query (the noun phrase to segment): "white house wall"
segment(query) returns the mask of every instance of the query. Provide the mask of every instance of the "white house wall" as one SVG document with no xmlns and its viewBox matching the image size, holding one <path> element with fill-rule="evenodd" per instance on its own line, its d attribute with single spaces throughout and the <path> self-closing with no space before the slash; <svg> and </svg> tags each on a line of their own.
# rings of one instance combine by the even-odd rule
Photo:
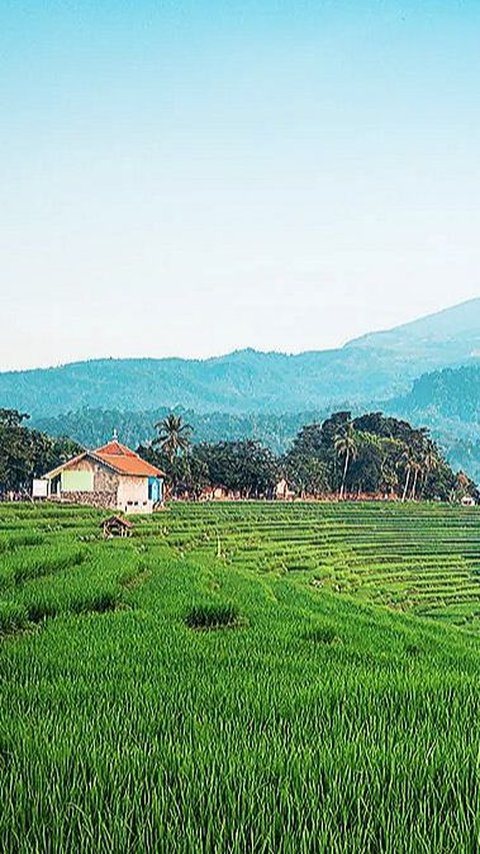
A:
<svg viewBox="0 0 480 854">
<path fill-rule="evenodd" d="M 150 513 L 153 509 L 153 504 L 148 497 L 148 477 L 140 477 L 121 475 L 119 479 L 117 498 L 117 508 L 125 513 Z"/>
</svg>

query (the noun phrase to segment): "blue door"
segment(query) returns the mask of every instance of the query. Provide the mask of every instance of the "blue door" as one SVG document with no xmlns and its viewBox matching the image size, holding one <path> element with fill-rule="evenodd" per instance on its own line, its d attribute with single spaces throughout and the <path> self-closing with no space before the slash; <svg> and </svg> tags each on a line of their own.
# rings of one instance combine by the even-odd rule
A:
<svg viewBox="0 0 480 854">
<path fill-rule="evenodd" d="M 150 500 L 154 503 L 159 503 L 162 499 L 162 479 L 155 477 L 149 477 L 148 488 L 148 496 Z"/>
</svg>

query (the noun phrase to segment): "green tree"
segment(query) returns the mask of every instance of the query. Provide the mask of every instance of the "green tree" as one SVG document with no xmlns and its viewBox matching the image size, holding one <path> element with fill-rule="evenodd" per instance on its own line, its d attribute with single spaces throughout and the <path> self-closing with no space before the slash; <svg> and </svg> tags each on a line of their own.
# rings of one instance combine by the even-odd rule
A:
<svg viewBox="0 0 480 854">
<path fill-rule="evenodd" d="M 155 427 L 159 432 L 158 436 L 154 439 L 153 444 L 159 446 L 161 450 L 167 457 L 172 465 L 175 458 L 181 453 L 187 451 L 191 443 L 191 435 L 192 429 L 190 425 L 183 422 L 182 416 L 177 415 L 170 413 L 161 421 L 155 424 Z"/>
<path fill-rule="evenodd" d="M 356 459 L 357 455 L 358 439 L 352 424 L 349 420 L 341 428 L 334 438 L 334 445 L 335 451 L 339 458 L 343 460 L 343 467 L 342 476 L 339 494 L 339 498 L 343 499 L 344 495 L 349 465 L 351 460 Z"/>
<path fill-rule="evenodd" d="M 423 476 L 421 486 L 421 495 L 423 497 L 428 487 L 428 482 L 430 473 L 438 469 L 440 462 L 438 451 L 435 446 L 431 441 L 428 441 L 423 451 L 422 458 L 422 472 Z"/>
<path fill-rule="evenodd" d="M 287 480 L 302 497 L 306 495 L 319 496 L 330 490 L 330 483 L 328 473 L 328 467 L 318 456 L 305 454 L 293 453 L 284 458 L 282 465 Z"/>
<path fill-rule="evenodd" d="M 21 413 L 16 410 L 0 409 L 0 490 L 26 491 L 30 489 L 31 483 L 33 478 L 42 474 L 79 452 L 81 448 L 78 444 L 66 438 L 53 439 L 40 431 L 28 429 L 24 423 L 29 417 L 26 413 Z"/>
</svg>

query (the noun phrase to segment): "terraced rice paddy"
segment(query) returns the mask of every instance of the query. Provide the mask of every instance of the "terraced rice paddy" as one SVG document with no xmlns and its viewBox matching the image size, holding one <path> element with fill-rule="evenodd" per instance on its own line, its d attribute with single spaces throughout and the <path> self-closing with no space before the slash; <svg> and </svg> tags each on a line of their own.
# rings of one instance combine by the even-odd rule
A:
<svg viewBox="0 0 480 854">
<path fill-rule="evenodd" d="M 268 573 L 298 572 L 304 582 L 416 613 L 474 627 L 480 614 L 480 514 L 477 508 L 453 508 L 430 504 L 404 505 L 364 503 L 360 504 L 326 504 L 280 505 L 258 504 L 254 506 L 227 504 L 221 506 L 178 508 L 168 525 L 169 541 L 186 550 L 209 552 L 216 541 L 225 564 Z"/>
<path fill-rule="evenodd" d="M 478 510 L 434 505 L 237 503 L 171 506 L 166 512 L 136 520 L 132 539 L 102 541 L 99 525 L 102 514 L 86 509 L 22 505 L 0 506 L 0 852 L 343 852 L 472 852 L 480 849 L 479 759 L 480 667 L 480 515 Z"/>
</svg>

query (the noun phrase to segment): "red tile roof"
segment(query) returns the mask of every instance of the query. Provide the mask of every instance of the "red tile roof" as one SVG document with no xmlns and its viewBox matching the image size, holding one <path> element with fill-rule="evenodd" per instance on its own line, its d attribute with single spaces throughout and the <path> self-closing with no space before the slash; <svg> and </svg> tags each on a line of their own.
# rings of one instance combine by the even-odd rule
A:
<svg viewBox="0 0 480 854">
<path fill-rule="evenodd" d="M 114 439 L 106 444 L 95 450 L 94 453 L 98 455 L 105 454 L 111 456 L 113 455 L 118 456 L 128 456 L 135 457 L 138 455 L 126 446 Z"/>
<path fill-rule="evenodd" d="M 105 464 L 118 473 L 128 475 L 143 477 L 165 477 L 165 473 L 156 467 L 145 461 L 138 454 L 115 440 L 93 451 L 85 451 L 47 473 L 44 477 L 52 478 L 62 471 L 75 467 L 76 463 L 87 457 L 89 457 Z"/>
<path fill-rule="evenodd" d="M 114 440 L 93 451 L 92 455 L 98 458 L 122 474 L 141 476 L 145 477 L 150 476 L 156 477 L 165 475 L 162 471 L 144 460 L 137 454 L 126 446 Z"/>
</svg>

